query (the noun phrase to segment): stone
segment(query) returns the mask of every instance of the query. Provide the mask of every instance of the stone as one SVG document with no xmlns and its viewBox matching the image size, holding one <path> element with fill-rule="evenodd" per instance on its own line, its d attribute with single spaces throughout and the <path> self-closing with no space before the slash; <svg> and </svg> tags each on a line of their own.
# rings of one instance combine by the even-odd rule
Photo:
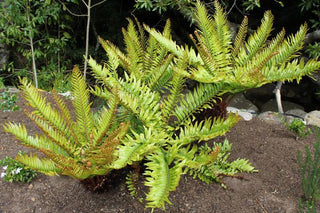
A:
<svg viewBox="0 0 320 213">
<path fill-rule="evenodd" d="M 262 120 L 270 124 L 279 124 L 283 123 L 281 117 L 281 116 L 276 113 L 272 111 L 268 111 L 264 112 L 258 115 L 257 117 Z"/>
<path fill-rule="evenodd" d="M 4 92 L 8 91 L 6 92 L 13 93 L 19 93 L 19 89 L 15 87 L 9 86 L 8 87 L 4 87 L 0 89 L 0 93 Z"/>
<path fill-rule="evenodd" d="M 241 110 L 233 107 L 228 107 L 226 108 L 228 113 L 232 112 L 233 113 L 237 114 L 241 117 L 246 121 L 252 120 L 253 116 L 251 112 L 250 114 L 250 112 L 246 110 L 242 110 L 241 108 Z"/>
<path fill-rule="evenodd" d="M 271 99 L 261 106 L 261 112 L 265 112 L 269 111 L 278 112 L 278 109 L 276 99 Z M 292 109 L 299 109 L 303 110 L 305 109 L 301 106 L 297 104 L 287 101 L 282 101 L 282 105 L 283 109 L 285 112 Z"/>
<path fill-rule="evenodd" d="M 303 111 L 305 110 L 299 109 L 292 109 L 285 112 L 285 114 L 289 116 L 292 116 L 297 118 L 304 119 L 304 118 L 307 113 L 308 112 Z"/>
<path fill-rule="evenodd" d="M 241 93 L 237 95 L 233 97 L 233 98 L 228 105 L 228 106 L 233 107 L 239 109 L 244 109 L 249 110 L 256 113 L 259 111 L 258 107 L 253 104 L 252 102 L 247 99 L 246 98 L 243 93 Z"/>
<path fill-rule="evenodd" d="M 320 111 L 316 110 L 314 111 L 312 111 L 306 114 L 304 119 L 305 119 L 307 125 L 311 125 L 320 127 Z"/>
</svg>

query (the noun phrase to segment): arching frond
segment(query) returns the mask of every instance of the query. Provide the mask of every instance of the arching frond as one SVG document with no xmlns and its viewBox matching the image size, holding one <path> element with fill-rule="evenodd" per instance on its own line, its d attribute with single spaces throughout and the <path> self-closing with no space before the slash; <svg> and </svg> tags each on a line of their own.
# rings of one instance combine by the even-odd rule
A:
<svg viewBox="0 0 320 213">
<path fill-rule="evenodd" d="M 48 123 L 46 120 L 36 115 L 37 114 L 30 113 L 28 116 L 41 130 L 49 139 L 51 141 L 55 144 L 56 144 L 63 149 L 69 154 L 67 155 L 72 155 L 74 151 L 75 151 L 78 144 L 76 144 L 70 143 L 69 138 L 62 133 L 58 130 L 57 130 L 49 124 Z"/>
<path fill-rule="evenodd" d="M 297 56 L 297 52 L 302 49 L 303 45 L 303 41 L 304 41 L 307 30 L 307 26 L 306 23 L 305 24 L 301 26 L 299 30 L 295 35 L 291 35 L 286 39 L 285 40 L 277 50 L 279 52 L 268 62 L 267 66 L 276 66 L 289 61 L 291 59 Z"/>
<path fill-rule="evenodd" d="M 39 158 L 36 154 L 32 154 L 32 152 L 30 155 L 24 154 L 15 156 L 15 160 L 24 164 L 28 167 L 32 169 L 36 170 L 49 176 L 59 175 L 58 174 L 62 171 L 57 167 L 56 167 L 54 162 L 51 160 L 47 158 Z"/>
<path fill-rule="evenodd" d="M 308 75 L 312 73 L 316 70 L 320 70 L 320 62 L 315 61 L 311 60 L 305 63 L 303 60 L 298 60 L 296 59 L 289 63 L 283 64 L 279 67 L 278 66 L 266 67 L 263 71 L 267 77 L 267 80 L 271 82 L 276 81 L 291 81 L 295 80 L 300 81 L 303 76 Z M 280 68 L 281 72 L 279 74 L 279 70 Z"/>
<path fill-rule="evenodd" d="M 133 162 L 140 161 L 147 155 L 153 152 L 161 147 L 167 141 L 168 135 L 164 132 L 157 132 L 150 128 L 148 129 L 145 128 L 143 133 L 139 134 L 135 132 L 132 132 L 132 136 L 127 135 L 126 139 L 122 141 L 124 143 L 119 146 L 117 151 L 115 155 L 119 158 L 113 162 L 113 168 L 117 169 L 125 167 L 128 163 L 130 166 Z"/>
<path fill-rule="evenodd" d="M 79 131 L 78 133 L 80 138 L 80 142 L 85 141 L 90 141 L 90 134 L 92 134 L 93 124 L 93 119 L 90 110 L 91 103 L 89 103 L 89 90 L 84 79 L 81 75 L 80 71 L 78 67 L 74 67 L 73 72 L 71 76 L 72 94 L 72 95 L 74 99 L 72 102 L 75 110 L 75 114 L 77 121 L 77 128 Z"/>
<path fill-rule="evenodd" d="M 204 5 L 198 2 L 196 16 L 196 21 L 199 26 L 195 33 L 197 40 L 197 42 L 194 40 L 197 46 L 197 48 L 205 66 L 208 68 L 208 72 L 213 76 L 218 72 L 228 73 L 232 70 L 230 70 L 232 41 L 231 34 L 229 26 L 227 22 L 226 16 L 222 8 L 217 1 L 214 2 L 215 8 L 215 13 L 213 17 L 208 16 L 208 13 Z"/>
<path fill-rule="evenodd" d="M 236 124 L 239 120 L 238 116 L 231 114 L 230 114 L 228 118 L 224 120 L 222 119 L 210 119 L 199 122 L 195 122 L 193 125 L 190 120 L 187 125 L 182 128 L 181 129 L 180 133 L 178 136 L 177 143 L 185 145 L 192 143 L 194 141 L 207 141 L 218 136 L 221 136 L 228 132 L 230 128 Z"/>
<path fill-rule="evenodd" d="M 237 34 L 234 41 L 234 46 L 232 50 L 232 55 L 234 60 L 237 54 L 238 54 L 240 49 L 245 47 L 242 45 L 245 45 L 244 44 L 247 33 L 248 27 L 248 18 L 249 17 L 245 16 L 240 26 Z"/>
<path fill-rule="evenodd" d="M 161 107 L 162 112 L 165 124 L 166 123 L 168 122 L 168 120 L 173 113 L 173 109 L 175 108 L 177 104 L 180 100 L 182 96 L 183 84 L 184 86 L 185 78 L 182 76 L 178 75 L 174 75 L 172 80 L 168 86 L 167 87 L 169 91 L 167 97 L 166 97 L 162 100 Z"/>
<path fill-rule="evenodd" d="M 50 103 L 47 102 L 46 98 L 42 96 L 40 92 L 30 83 L 29 84 L 28 80 L 25 78 L 21 80 L 21 88 L 23 95 L 23 96 L 27 102 L 28 105 L 34 109 L 34 113 L 40 117 L 42 117 L 46 120 L 53 126 L 57 129 L 62 132 L 66 135 L 71 135 L 70 130 L 63 118 L 58 112 L 57 110 L 52 107 Z"/>
<path fill-rule="evenodd" d="M 174 56 L 170 55 L 158 64 L 160 65 L 156 67 L 154 67 L 151 71 L 150 69 L 150 74 L 146 76 L 145 80 L 149 86 L 150 89 L 154 91 L 158 91 L 169 82 L 173 75 L 173 71 L 170 65 L 172 63 L 173 57 Z"/>
<path fill-rule="evenodd" d="M 60 110 L 61 114 L 62 118 L 63 117 L 66 124 L 70 131 L 64 131 L 66 138 L 71 138 L 74 143 L 78 145 L 81 145 L 79 141 L 78 136 L 76 132 L 77 127 L 75 123 L 72 118 L 72 116 L 68 108 L 67 108 L 63 99 L 58 96 L 54 90 L 53 92 L 53 96 L 58 109 Z"/>
<path fill-rule="evenodd" d="M 240 51 L 236 59 L 235 59 L 237 64 L 242 65 L 246 63 L 247 61 L 251 60 L 254 55 L 259 51 L 264 48 L 266 44 L 265 43 L 271 32 L 273 23 L 273 16 L 270 10 L 265 13 L 260 26 L 254 33 L 249 36 L 248 40 L 245 44 L 245 45 Z"/>
<path fill-rule="evenodd" d="M 165 210 L 165 202 L 171 204 L 168 198 L 170 191 L 174 191 L 179 183 L 180 177 L 182 173 L 182 164 L 177 163 L 176 165 L 170 168 L 163 152 L 159 150 L 158 152 L 155 152 L 147 157 L 148 162 L 146 164 L 147 168 L 144 175 L 148 176 L 146 178 L 145 185 L 150 187 L 150 190 L 146 196 L 146 200 L 147 202 L 146 207 L 153 208 L 157 208 L 161 207 Z"/>
<path fill-rule="evenodd" d="M 126 55 L 122 53 L 120 49 L 110 42 L 110 41 L 102 39 L 101 37 L 98 37 L 100 43 L 104 49 L 108 57 L 108 61 L 111 66 L 112 69 L 115 70 L 117 69 L 119 64 L 123 67 L 129 72 L 131 71 L 130 68 L 130 60 Z"/>
<path fill-rule="evenodd" d="M 138 34 L 140 33 L 136 31 L 133 21 L 130 19 L 128 19 L 129 23 L 127 30 L 123 29 L 122 31 L 124 38 L 124 42 L 126 46 L 126 52 L 127 56 L 130 61 L 130 65 L 129 70 L 130 74 L 137 76 L 138 75 L 142 74 L 144 59 L 144 55 L 143 42 L 140 42 L 145 39 Z"/>
<path fill-rule="evenodd" d="M 102 109 L 100 114 L 97 120 L 97 124 L 94 132 L 93 133 L 93 141 L 92 146 L 95 147 L 95 146 L 100 144 L 103 138 L 106 134 L 111 124 L 116 111 L 116 108 L 118 104 L 118 101 L 116 97 L 114 95 L 112 98 L 111 96 L 108 103 L 109 109 L 103 108 Z"/>
<path fill-rule="evenodd" d="M 158 32 L 154 29 L 150 29 L 148 26 L 144 25 L 145 29 L 163 46 L 169 51 L 178 57 L 183 57 L 184 54 L 187 53 L 189 62 L 192 64 L 197 64 L 202 62 L 201 58 L 198 56 L 192 48 L 186 49 L 181 46 L 178 46 L 175 41 L 172 40 L 163 36 L 162 34 Z"/>
<path fill-rule="evenodd" d="M 32 136 L 28 135 L 25 125 L 17 124 L 9 122 L 9 123 L 4 124 L 4 131 L 5 131 L 14 135 L 18 140 L 22 142 L 22 144 L 36 149 L 40 151 L 42 149 L 49 149 L 56 153 L 63 155 L 68 156 L 68 152 L 61 147 L 51 141 L 45 137 L 36 135 Z"/>
<path fill-rule="evenodd" d="M 175 108 L 173 114 L 177 119 L 177 121 L 175 125 L 178 126 L 182 125 L 185 120 L 190 117 L 193 113 L 197 112 L 202 109 L 210 107 L 210 106 L 205 104 L 209 103 L 212 99 L 212 98 L 218 95 L 222 86 L 221 84 L 213 85 L 215 84 L 205 84 L 201 83 L 191 92 L 186 94 L 184 99 L 182 99 L 178 107 Z"/>
</svg>

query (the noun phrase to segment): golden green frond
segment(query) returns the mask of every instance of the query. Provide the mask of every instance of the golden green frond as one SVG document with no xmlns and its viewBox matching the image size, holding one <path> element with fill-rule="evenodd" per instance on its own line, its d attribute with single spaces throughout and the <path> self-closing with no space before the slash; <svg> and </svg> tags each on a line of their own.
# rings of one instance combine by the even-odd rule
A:
<svg viewBox="0 0 320 213">
<path fill-rule="evenodd" d="M 295 35 L 291 35 L 286 39 L 285 40 L 278 49 L 278 54 L 272 58 L 267 65 L 270 66 L 275 66 L 279 65 L 288 61 L 294 57 L 296 57 L 297 52 L 303 47 L 303 43 L 307 31 L 307 27 L 306 22 L 305 24 L 301 26 L 299 30 Z"/>
<path fill-rule="evenodd" d="M 186 145 L 189 144 L 194 141 L 207 141 L 218 136 L 221 136 L 228 132 L 230 128 L 236 124 L 239 120 L 238 116 L 231 114 L 230 114 L 228 118 L 224 120 L 222 119 L 210 119 L 199 122 L 192 123 L 191 121 L 187 122 L 189 124 L 181 128 L 180 134 L 179 134 L 177 143 Z"/>
<path fill-rule="evenodd" d="M 36 155 L 38 154 L 32 154 L 32 152 L 29 156 L 25 154 L 19 155 L 16 156 L 15 159 L 16 160 L 21 163 L 25 164 L 28 167 L 32 169 L 36 170 L 49 176 L 59 175 L 58 174 L 62 171 L 57 167 L 56 167 L 54 162 L 51 160 L 47 158 L 40 158 Z"/>
<path fill-rule="evenodd" d="M 102 39 L 101 37 L 98 37 L 100 43 L 104 49 L 108 57 L 108 61 L 111 69 L 115 70 L 118 68 L 119 64 L 123 67 L 126 68 L 127 71 L 130 72 L 130 68 L 129 70 L 130 64 L 130 60 L 122 53 L 120 49 L 110 42 L 110 41 Z"/>
<path fill-rule="evenodd" d="M 202 3 L 198 2 L 196 9 L 196 22 L 198 26 L 199 36 L 197 37 L 202 46 L 206 47 L 211 55 L 215 54 L 219 54 L 221 50 L 221 48 L 219 44 L 219 42 L 217 46 L 213 45 L 213 41 L 218 41 L 217 35 L 214 31 L 216 30 L 214 29 L 216 25 L 212 17 L 208 16 L 208 13 L 206 8 Z"/>
<path fill-rule="evenodd" d="M 247 33 L 248 27 L 248 18 L 249 17 L 245 16 L 240 26 L 237 34 L 234 41 L 234 46 L 232 50 L 232 55 L 234 60 L 236 56 L 238 54 L 240 49 L 243 48 L 243 47 Z"/>
<path fill-rule="evenodd" d="M 78 142 L 90 141 L 90 134 L 92 134 L 93 124 L 93 119 L 90 110 L 91 103 L 89 103 L 89 90 L 84 79 L 81 75 L 81 73 L 78 67 L 74 67 L 71 77 L 72 93 L 72 95 L 74 99 L 72 102 L 74 107 L 76 119 L 77 119 L 77 127 L 78 131 L 77 131 L 80 141 Z"/>
<path fill-rule="evenodd" d="M 266 11 L 259 27 L 254 33 L 249 36 L 248 40 L 240 51 L 238 55 L 235 59 L 237 64 L 242 65 L 246 63 L 250 60 L 251 60 L 253 56 L 255 56 L 256 53 L 264 48 L 266 44 L 265 43 L 271 32 L 273 23 L 273 16 L 271 12 L 272 11 Z"/>
<path fill-rule="evenodd" d="M 215 12 L 214 17 L 210 17 L 204 5 L 200 3 L 197 4 L 197 8 L 196 21 L 200 27 L 196 30 L 195 34 L 197 38 L 197 48 L 205 65 L 207 65 L 209 69 L 208 70 L 209 73 L 214 76 L 216 72 L 221 72 L 226 73 L 230 72 L 231 54 L 232 42 L 231 38 L 231 34 L 229 26 L 227 22 L 226 16 L 222 8 L 219 3 L 215 0 Z"/>
<path fill-rule="evenodd" d="M 65 121 L 61 115 L 57 110 L 53 108 L 49 102 L 47 102 L 46 98 L 42 96 L 40 92 L 25 78 L 21 80 L 21 88 L 23 95 L 23 96 L 27 102 L 27 104 L 33 108 L 34 109 L 33 113 L 34 113 L 40 117 L 42 117 L 46 120 L 53 126 L 57 129 L 62 132 L 66 135 L 71 135 L 70 130 Z"/>
<path fill-rule="evenodd" d="M 194 178 L 198 178 L 203 181 L 207 183 L 209 183 L 215 180 L 215 181 L 219 182 L 219 180 L 217 174 L 209 170 L 208 167 L 209 166 L 215 163 L 215 162 L 218 158 L 221 150 L 219 146 L 214 147 L 213 149 L 208 147 L 207 146 L 198 148 L 198 147 L 194 145 L 191 149 L 188 145 L 188 147 L 183 148 L 179 150 L 179 153 L 177 153 L 177 158 L 178 158 L 187 165 L 184 170 L 184 173 L 189 173 Z"/>
<path fill-rule="evenodd" d="M 136 25 L 138 29 L 138 38 L 139 38 L 138 42 L 140 42 L 143 50 L 144 52 L 147 46 L 147 36 L 145 34 L 144 29 L 143 27 L 135 16 L 134 17 L 134 18 Z"/>
<path fill-rule="evenodd" d="M 143 67 L 144 51 L 141 40 L 144 39 L 140 37 L 140 36 L 136 30 L 133 21 L 130 19 L 128 19 L 129 23 L 126 31 L 124 28 L 122 31 L 124 38 L 124 42 L 126 46 L 126 52 L 127 56 L 130 61 L 129 73 L 136 76 L 140 74 L 142 74 Z"/>
<path fill-rule="evenodd" d="M 217 0 L 214 2 L 215 10 L 214 20 L 215 22 L 215 32 L 217 33 L 218 41 L 219 42 L 221 47 L 222 47 L 221 52 L 222 59 L 219 60 L 220 64 L 219 65 L 220 68 L 225 67 L 230 65 L 231 56 L 232 42 L 232 36 L 229 25 L 227 19 L 226 14 L 223 10 L 221 6 L 218 2 Z"/>
<path fill-rule="evenodd" d="M 267 80 L 271 82 L 280 81 L 291 81 L 296 80 L 299 82 L 303 76 L 312 74 L 315 70 L 319 70 L 320 68 L 320 62 L 312 60 L 310 60 L 306 63 L 305 64 L 303 60 L 300 60 L 296 59 L 289 63 L 283 64 L 279 67 L 278 66 L 266 67 L 263 71 L 267 77 Z M 281 70 L 281 72 L 278 71 Z"/>
<path fill-rule="evenodd" d="M 63 99 L 58 96 L 55 91 L 52 92 L 53 96 L 58 109 L 60 110 L 61 114 L 62 118 L 63 117 L 66 124 L 70 131 L 64 131 L 64 134 L 66 138 L 70 138 L 71 136 L 72 141 L 78 145 L 80 145 L 78 137 L 75 130 L 77 128 L 75 123 L 72 118 L 72 116 L 68 108 L 67 108 Z"/>
<path fill-rule="evenodd" d="M 103 138 L 106 134 L 110 126 L 116 111 L 116 108 L 118 104 L 118 101 L 116 97 L 114 95 L 112 98 L 111 96 L 108 103 L 109 109 L 103 108 L 102 109 L 100 114 L 97 120 L 97 124 L 94 132 L 93 133 L 93 141 L 92 146 L 94 147 L 97 145 L 99 145 Z"/>
<path fill-rule="evenodd" d="M 132 131 L 132 137 L 128 134 L 116 151 L 115 156 L 118 156 L 118 159 L 114 162 L 112 167 L 116 169 L 122 168 L 127 165 L 131 165 L 133 162 L 140 161 L 148 154 L 155 151 L 155 150 L 160 148 L 165 143 L 168 136 L 164 131 L 158 132 L 153 129 L 149 128 L 150 129 L 144 128 L 144 132 L 139 134 Z"/>
<path fill-rule="evenodd" d="M 193 91 L 186 94 L 184 99 L 181 100 L 179 106 L 175 108 L 173 114 L 177 119 L 176 125 L 178 126 L 182 125 L 185 120 L 189 118 L 196 112 L 200 111 L 202 109 L 210 107 L 211 106 L 207 105 L 215 96 L 219 95 L 220 90 L 222 86 L 221 84 L 213 85 L 215 84 L 208 84 L 200 83 Z"/>
<path fill-rule="evenodd" d="M 172 81 L 171 80 L 170 85 L 167 86 L 168 92 L 169 94 L 162 100 L 161 107 L 162 114 L 164 122 L 167 123 L 170 117 L 173 113 L 173 109 L 175 108 L 177 104 L 180 100 L 182 96 L 183 87 L 184 85 L 185 79 L 183 76 L 176 74 L 175 76 L 174 74 Z"/>
<path fill-rule="evenodd" d="M 172 68 L 170 67 L 170 63 L 171 65 L 173 59 L 173 55 L 170 55 L 164 59 L 162 60 L 164 61 L 159 62 L 159 65 L 151 70 L 150 69 L 150 74 L 146 76 L 145 80 L 149 86 L 150 89 L 154 91 L 158 91 L 160 89 L 165 85 L 166 85 L 168 81 L 172 78 L 173 72 Z"/>
<path fill-rule="evenodd" d="M 152 91 L 145 85 L 140 81 L 135 79 L 134 77 L 130 77 L 126 75 L 125 80 L 119 79 L 119 85 L 113 85 L 116 89 L 116 95 L 121 103 L 131 112 L 142 122 L 147 126 L 150 126 L 158 122 L 161 116 L 159 109 L 161 108 L 159 103 L 160 99 L 160 95 L 157 93 Z"/>
<path fill-rule="evenodd" d="M 189 60 L 191 64 L 196 64 L 201 63 L 201 59 L 195 52 L 191 47 L 189 51 L 181 46 L 178 46 L 175 41 L 163 36 L 162 34 L 158 32 L 154 29 L 150 29 L 148 26 L 144 25 L 145 29 L 164 47 L 173 54 L 178 57 L 182 57 L 185 53 L 183 52 L 186 52 L 188 56 L 188 60 Z"/>
<path fill-rule="evenodd" d="M 146 164 L 147 168 L 144 174 L 146 177 L 145 185 L 151 187 L 146 197 L 147 202 L 146 207 L 153 208 L 161 208 L 165 209 L 165 203 L 171 204 L 168 198 L 170 191 L 174 191 L 178 185 L 182 171 L 182 164 L 177 164 L 170 168 L 165 157 L 165 154 L 161 151 L 159 151 L 146 157 L 148 161 Z"/>
<path fill-rule="evenodd" d="M 78 144 L 74 144 L 70 143 L 70 139 L 65 135 L 61 132 L 53 127 L 44 119 L 36 115 L 36 114 L 31 113 L 27 115 L 41 130 L 49 139 L 51 141 L 56 144 L 63 149 L 69 154 L 67 155 L 72 155 L 76 148 Z"/>
<path fill-rule="evenodd" d="M 235 73 L 236 79 L 240 79 L 241 80 L 244 76 L 242 75 L 247 75 L 251 73 L 253 69 L 254 70 L 258 71 L 256 72 L 261 72 L 262 68 L 268 63 L 273 60 L 273 56 L 274 58 L 279 52 L 278 50 L 279 46 L 283 40 L 285 35 L 285 31 L 283 29 L 267 46 L 258 52 L 257 52 L 255 56 L 253 56 L 251 60 L 248 61 L 243 65 L 239 67 L 236 63 L 235 69 Z M 260 79 L 255 79 L 257 80 L 252 80 L 258 82 L 259 80 Z"/>
<path fill-rule="evenodd" d="M 51 141 L 47 138 L 42 136 L 35 135 L 34 137 L 29 135 L 28 134 L 25 126 L 20 124 L 16 124 L 11 122 L 4 124 L 4 131 L 12 134 L 24 145 L 34 148 L 38 150 L 45 149 L 49 149 L 56 153 L 60 153 L 59 154 L 68 156 L 68 152 L 61 147 Z"/>
</svg>

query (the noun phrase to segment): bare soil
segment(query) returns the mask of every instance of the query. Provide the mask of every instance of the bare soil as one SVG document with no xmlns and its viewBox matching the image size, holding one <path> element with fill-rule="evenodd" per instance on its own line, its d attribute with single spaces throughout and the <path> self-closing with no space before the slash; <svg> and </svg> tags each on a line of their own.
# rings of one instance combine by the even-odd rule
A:
<svg viewBox="0 0 320 213">
<path fill-rule="evenodd" d="M 222 188 L 219 183 L 207 184 L 186 175 L 182 177 L 179 185 L 176 191 L 171 193 L 169 198 L 173 205 L 166 205 L 166 212 L 196 212 L 253 213 L 260 212 L 265 213 L 298 212 L 298 199 L 304 196 L 301 186 L 301 176 L 297 161 L 297 155 L 298 149 L 304 151 L 304 147 L 308 146 L 312 149 L 317 137 L 313 134 L 303 139 L 296 140 L 296 136 L 290 132 L 282 125 L 269 124 L 257 119 L 249 121 L 241 121 L 225 136 L 233 145 L 230 159 L 247 158 L 259 172 L 251 174 L 239 174 L 243 178 L 235 177 L 225 177 L 221 179 L 228 189 Z M 125 176 L 117 176 L 117 184 L 100 193 L 91 192 L 78 181 L 65 176 L 58 176 L 50 177 L 40 174 L 29 184 L 23 183 L 10 183 L 0 180 L 0 213 L 9 212 L 19 213 L 30 212 L 91 212 L 150 212 L 150 208 L 145 210 L 144 205 L 135 198 L 131 197 L 124 182 Z M 8 156 L 13 157 L 21 150 L 27 152 L 31 150 L 21 145 L 9 134 L 4 132 L 1 125 L 0 130 L 0 160 Z M 22 111 L 14 112 L 0 112 L 0 124 L 10 121 L 24 123 L 31 134 L 38 131 L 34 123 L 27 118 Z M 19 98 L 18 105 L 24 108 L 23 98 Z M 148 189 L 140 187 L 141 195 Z M 158 209 L 154 212 L 164 212 Z M 318 205 L 318 213 L 320 209 Z"/>
</svg>

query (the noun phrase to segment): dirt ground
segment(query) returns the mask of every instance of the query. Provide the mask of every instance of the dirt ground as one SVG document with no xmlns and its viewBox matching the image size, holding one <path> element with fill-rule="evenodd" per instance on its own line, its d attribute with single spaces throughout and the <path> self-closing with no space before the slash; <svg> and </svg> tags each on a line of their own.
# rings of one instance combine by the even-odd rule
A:
<svg viewBox="0 0 320 213">
<path fill-rule="evenodd" d="M 283 125 L 271 125 L 259 120 L 255 119 L 250 121 L 241 121 L 225 136 L 233 145 L 231 159 L 242 158 L 248 159 L 259 172 L 251 174 L 241 174 L 244 178 L 226 177 L 222 179 L 228 189 L 224 189 L 218 184 L 207 184 L 188 176 L 183 176 L 176 191 L 171 193 L 169 198 L 173 205 L 166 205 L 166 212 L 183 212 L 252 213 L 260 212 L 265 213 L 298 212 L 298 199 L 304 195 L 301 186 L 301 177 L 297 161 L 297 150 L 304 150 L 305 145 L 312 147 L 317 138 L 314 134 L 302 139 L 296 140 L 294 134 L 289 132 Z M 144 205 L 135 198 L 131 197 L 124 182 L 124 176 L 118 178 L 118 184 L 101 193 L 94 193 L 89 191 L 78 181 L 65 176 L 50 177 L 40 174 L 30 184 L 22 183 L 10 183 L 0 180 L 0 213 L 9 212 L 20 213 L 29 212 L 74 212 L 79 213 L 108 212 L 150 212 L 150 209 L 144 209 Z M 0 160 L 8 156 L 13 157 L 20 151 L 30 152 L 28 148 L 22 146 L 10 135 L 4 132 L 1 124 L 0 129 Z M 26 117 L 22 111 L 16 112 L 0 112 L 0 124 L 11 121 L 24 123 L 30 133 L 38 131 L 36 126 Z M 19 106 L 24 107 L 23 102 L 20 97 Z M 141 194 L 147 189 L 141 188 Z M 154 212 L 163 212 L 161 209 Z"/>
</svg>

